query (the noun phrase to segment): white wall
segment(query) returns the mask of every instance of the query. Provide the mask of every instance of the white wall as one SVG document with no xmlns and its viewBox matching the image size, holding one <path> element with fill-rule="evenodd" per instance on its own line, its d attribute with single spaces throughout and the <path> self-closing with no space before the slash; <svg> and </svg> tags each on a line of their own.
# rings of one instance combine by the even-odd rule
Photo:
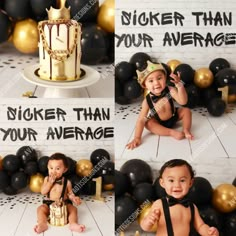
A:
<svg viewBox="0 0 236 236">
<path fill-rule="evenodd" d="M 15 154 L 20 147 L 26 145 L 30 146 L 36 150 L 40 156 L 53 154 L 55 152 L 61 152 L 75 159 L 79 159 L 84 158 L 89 159 L 90 155 L 95 149 L 102 148 L 107 150 L 113 159 L 114 156 L 113 137 L 106 137 L 101 133 L 97 133 L 95 138 L 90 135 L 86 139 L 86 135 L 82 134 L 83 140 L 79 134 L 77 139 L 74 134 L 73 127 L 77 127 L 86 132 L 90 127 L 93 132 L 100 127 L 109 129 L 108 136 L 113 135 L 114 108 L 113 99 L 33 99 L 35 100 L 27 99 L 8 99 L 0 101 L 0 156 L 4 156 L 8 154 Z M 52 135 L 46 135 L 50 127 L 59 129 L 60 125 L 62 127 L 72 127 L 67 133 L 67 137 L 58 138 Z M 39 113 L 43 115 L 43 120 L 40 115 L 38 117 L 28 121 L 17 115 L 26 111 L 26 109 L 32 113 L 34 109 L 43 111 Z M 30 129 L 32 134 L 31 136 L 27 135 L 23 140 L 16 138 L 14 129 L 18 129 L 22 133 L 24 128 Z M 88 108 L 91 108 L 92 113 L 97 113 L 92 118 L 84 116 L 84 111 L 89 112 Z M 78 119 L 77 111 L 72 110 L 80 108 L 83 109 Z M 45 120 L 45 111 L 47 110 L 48 117 L 52 117 L 53 119 Z M 104 114 L 110 115 L 109 117 L 99 116 L 104 110 Z M 58 111 L 60 111 L 59 119 L 54 111 Z M 28 112 L 26 112 L 26 117 L 29 117 Z M 6 131 L 10 131 L 7 136 Z M 55 115 L 55 120 L 52 116 Z"/>
<path fill-rule="evenodd" d="M 135 46 L 128 47 L 130 41 L 127 37 L 126 46 L 123 40 L 119 41 L 121 46 L 117 47 L 119 42 L 118 38 L 115 38 L 116 52 L 116 63 L 124 60 L 128 61 L 133 54 L 140 51 L 148 53 L 150 56 L 158 59 L 158 61 L 166 63 L 170 60 L 177 59 L 184 63 L 190 64 L 195 69 L 202 67 L 208 67 L 211 61 L 216 58 L 221 57 L 227 59 L 230 63 L 232 68 L 236 69 L 236 62 L 235 58 L 236 48 L 236 4 L 234 0 L 226 0 L 222 1 L 210 0 L 171 0 L 167 1 L 163 0 L 118 0 L 116 3 L 116 34 L 119 38 L 124 34 L 134 35 L 136 42 L 138 38 L 138 34 L 147 34 L 152 38 L 151 45 L 147 42 L 145 47 L 142 40 L 140 46 L 134 47 Z M 216 44 L 206 46 L 203 40 L 203 46 L 199 46 L 199 42 L 195 47 L 193 42 L 184 46 L 179 43 L 174 47 L 173 40 L 171 46 L 167 44 L 164 46 L 164 38 L 166 33 L 171 35 L 172 32 L 176 35 L 177 32 L 184 33 L 190 33 L 190 37 L 194 31 L 195 32 L 205 38 L 208 32 L 214 38 L 218 33 L 229 34 L 230 39 L 233 44 L 227 45 L 223 42 L 221 46 L 216 46 Z M 133 18 L 135 10 L 137 16 L 145 12 L 147 17 L 150 13 L 154 14 L 159 13 L 158 18 L 160 25 L 155 20 L 153 25 L 149 22 L 146 26 L 142 26 L 139 24 L 134 25 L 131 20 L 130 24 L 128 19 L 122 12 L 130 13 Z M 209 18 L 209 12 L 211 12 L 214 19 L 218 18 L 216 27 L 213 20 L 211 25 L 208 20 L 204 26 L 203 16 L 199 17 L 201 23 L 197 25 L 197 17 L 191 14 L 194 12 L 204 12 Z M 170 24 L 161 24 L 161 14 L 170 13 Z M 174 11 L 178 13 L 185 18 L 181 20 L 177 20 L 177 24 L 175 25 Z M 228 18 L 231 13 L 231 24 L 224 22 L 223 13 Z M 123 24 L 125 21 L 128 25 L 122 24 L 122 17 L 124 19 Z M 221 24 L 220 17 L 222 17 L 222 26 Z M 218 17 L 215 17 L 218 11 Z M 194 39 L 191 36 L 190 40 Z"/>
</svg>

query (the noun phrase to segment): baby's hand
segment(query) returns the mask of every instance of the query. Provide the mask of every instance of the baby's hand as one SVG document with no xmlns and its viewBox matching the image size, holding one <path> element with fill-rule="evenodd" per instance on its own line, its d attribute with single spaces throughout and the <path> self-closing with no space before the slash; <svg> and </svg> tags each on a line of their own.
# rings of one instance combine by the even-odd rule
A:
<svg viewBox="0 0 236 236">
<path fill-rule="evenodd" d="M 175 84 L 176 87 L 178 87 L 181 81 L 180 78 L 180 74 L 178 71 L 176 76 L 174 73 L 169 74 L 171 75 L 170 76 L 172 79 L 170 81 Z"/>
<path fill-rule="evenodd" d="M 56 179 L 56 175 L 52 174 L 50 175 L 49 175 L 48 180 L 52 185 L 54 183 Z"/>
<path fill-rule="evenodd" d="M 132 150 L 133 149 L 137 147 L 141 144 L 141 139 L 139 138 L 134 138 L 131 142 L 126 145 L 127 148 Z"/>
<path fill-rule="evenodd" d="M 78 197 L 74 195 L 69 198 L 73 201 L 74 204 L 79 205 L 82 203 L 81 199 Z"/>
<path fill-rule="evenodd" d="M 218 232 L 217 228 L 213 227 L 210 227 L 208 230 L 208 235 L 215 236 L 219 236 L 219 232 Z"/>
<path fill-rule="evenodd" d="M 160 214 L 160 210 L 156 208 L 152 210 L 147 217 L 147 224 L 150 226 L 155 225 L 153 224 L 157 223 L 158 220 L 159 222 Z"/>
</svg>

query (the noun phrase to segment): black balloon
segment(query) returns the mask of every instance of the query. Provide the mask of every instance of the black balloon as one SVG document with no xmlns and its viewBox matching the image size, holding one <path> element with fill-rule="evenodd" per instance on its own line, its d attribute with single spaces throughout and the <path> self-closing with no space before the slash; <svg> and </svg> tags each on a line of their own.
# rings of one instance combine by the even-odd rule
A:
<svg viewBox="0 0 236 236">
<path fill-rule="evenodd" d="M 236 178 L 235 178 L 232 183 L 235 187 L 236 185 Z"/>
<path fill-rule="evenodd" d="M 66 173 L 65 172 L 65 176 L 72 175 L 76 173 L 76 161 L 69 157 L 67 157 L 68 167 L 68 169 Z"/>
<path fill-rule="evenodd" d="M 3 171 L 0 171 L 0 190 L 5 188 L 9 185 L 10 181 L 10 177 L 8 176 L 7 172 Z"/>
<path fill-rule="evenodd" d="M 194 180 L 194 182 L 188 194 L 188 198 L 195 204 L 198 206 L 203 205 L 207 205 L 211 203 L 213 189 L 209 181 L 206 179 L 202 177 L 195 177 Z"/>
<path fill-rule="evenodd" d="M 152 171 L 150 166 L 144 161 L 140 159 L 132 159 L 130 160 L 129 160 L 123 164 L 120 170 L 123 173 L 127 175 L 131 183 L 131 186 L 134 188 L 137 184 L 145 182 L 150 183 L 152 183 Z"/>
<path fill-rule="evenodd" d="M 86 195 L 94 195 L 96 191 L 96 182 L 92 180 L 84 181 L 83 177 L 80 177 L 75 174 L 75 175 L 70 176 L 69 178 L 72 184 L 74 194 L 77 196 L 80 196 L 81 194 Z"/>
<path fill-rule="evenodd" d="M 195 72 L 191 66 L 187 64 L 180 64 L 175 68 L 174 73 L 175 74 L 177 74 L 178 71 L 180 73 L 180 77 L 182 81 L 183 81 L 185 85 L 192 84 L 194 79 L 194 76 Z"/>
<path fill-rule="evenodd" d="M 95 177 L 109 175 L 114 175 L 114 162 L 110 161 L 106 161 L 98 170 L 95 175 Z"/>
<path fill-rule="evenodd" d="M 104 149 L 97 149 L 93 151 L 90 156 L 90 161 L 92 162 L 93 166 L 95 166 L 100 162 L 103 160 L 110 160 L 110 154 Z"/>
<path fill-rule="evenodd" d="M 124 61 L 123 61 L 119 63 L 115 66 L 115 79 L 121 80 L 120 81 L 121 83 L 125 83 L 126 81 L 130 80 L 136 75 L 136 71 L 134 65 L 128 62 Z"/>
<path fill-rule="evenodd" d="M 124 96 L 129 99 L 135 99 L 139 97 L 140 97 L 140 94 L 141 96 L 143 90 L 142 89 L 140 85 L 139 84 L 136 79 L 132 79 L 134 80 L 127 81 L 124 85 Z"/>
<path fill-rule="evenodd" d="M 105 185 L 111 184 L 115 184 L 115 178 L 114 174 L 112 175 L 106 175 L 102 176 L 102 183 L 103 187 Z"/>
<path fill-rule="evenodd" d="M 119 97 L 124 95 L 123 86 L 120 81 L 121 80 L 115 79 L 115 97 Z"/>
<path fill-rule="evenodd" d="M 20 159 L 23 165 L 26 165 L 28 162 L 33 161 L 37 161 L 37 154 L 35 150 L 36 149 L 34 149 L 29 146 L 22 146 L 22 147 L 18 149 L 16 154 Z"/>
<path fill-rule="evenodd" d="M 39 158 L 38 163 L 39 172 L 45 176 L 45 174 L 46 176 L 48 172 L 48 168 L 47 168 L 49 157 L 47 156 L 43 156 Z"/>
<path fill-rule="evenodd" d="M 42 19 L 47 16 L 47 12 L 46 9 L 48 9 L 49 10 L 51 6 L 55 8 L 56 6 L 56 0 L 30 0 L 30 3 L 32 11 L 34 15 L 35 18 L 36 16 L 36 19 L 41 19 L 42 17 Z"/>
<path fill-rule="evenodd" d="M 4 157 L 2 162 L 3 166 L 3 169 L 8 171 L 13 172 L 17 171 L 20 167 L 21 163 L 19 158 L 15 155 L 10 154 Z"/>
<path fill-rule="evenodd" d="M 214 75 L 220 71 L 221 70 L 225 68 L 230 68 L 230 64 L 226 59 L 222 58 L 217 58 L 215 59 L 210 63 L 209 68 L 212 72 L 213 74 Z"/>
<path fill-rule="evenodd" d="M 34 161 L 31 161 L 27 163 L 24 168 L 24 172 L 29 175 L 32 176 L 30 175 L 34 175 L 38 173 L 38 163 Z"/>
<path fill-rule="evenodd" d="M 140 205 L 146 201 L 152 202 L 155 198 L 154 190 L 153 189 L 152 184 L 148 183 L 141 183 L 136 185 L 133 191 L 133 194 L 132 194 L 134 198 L 137 202 Z"/>
<path fill-rule="evenodd" d="M 0 38 L 0 43 L 4 42 L 5 41 L 9 38 L 11 31 L 11 23 L 7 15 L 5 14 L 0 10 L 0 33 L 1 31 Z"/>
<path fill-rule="evenodd" d="M 220 231 L 222 228 L 222 218 L 223 218 L 221 214 L 214 209 L 213 207 L 209 206 L 202 206 L 204 207 L 200 207 L 199 210 L 200 215 L 205 223 L 209 225 L 210 226 L 215 227 Z"/>
<path fill-rule="evenodd" d="M 137 52 L 139 53 L 136 53 L 131 57 L 129 62 L 135 66 L 137 70 L 141 70 L 140 71 L 144 70 L 147 66 L 147 62 L 148 60 L 151 61 L 151 57 L 147 54 L 142 52 Z"/>
<path fill-rule="evenodd" d="M 225 112 L 226 107 L 226 103 L 220 98 L 212 98 L 209 102 L 207 106 L 207 109 L 209 113 L 213 116 L 219 117 L 220 116 Z"/>
<path fill-rule="evenodd" d="M 67 4 L 66 5 L 71 7 L 71 17 L 75 20 L 79 22 L 96 22 L 96 20 L 99 8 L 99 1 L 90 1 L 90 3 L 89 4 L 88 0 L 67 0 Z"/>
<path fill-rule="evenodd" d="M 108 44 L 107 33 L 98 26 L 95 24 L 89 24 L 87 25 L 82 27 L 81 47 L 82 53 L 81 62 L 85 64 L 91 64 L 89 65 L 97 64 L 103 61 L 103 60 L 107 55 L 107 50 L 109 46 Z"/>
<path fill-rule="evenodd" d="M 223 228 L 224 236 L 232 236 L 236 235 L 236 211 L 233 212 L 229 214 L 225 215 Z"/>
<path fill-rule="evenodd" d="M 16 195 L 17 193 L 17 189 L 14 188 L 10 185 L 8 186 L 7 187 L 3 189 L 3 192 L 7 195 Z"/>
<path fill-rule="evenodd" d="M 159 199 L 166 196 L 166 193 L 164 188 L 162 188 L 159 182 L 159 178 L 157 178 L 153 184 L 154 194 L 155 192 L 156 198 L 157 198 Z"/>
<path fill-rule="evenodd" d="M 219 91 L 217 91 L 217 89 L 213 87 L 209 87 L 209 88 L 204 89 L 201 91 L 202 99 L 204 105 L 207 106 L 210 100 L 213 98 L 219 97 L 220 95 Z"/>
<path fill-rule="evenodd" d="M 188 96 L 188 100 L 186 105 L 184 106 L 191 108 L 193 108 L 199 105 L 200 99 L 200 93 L 199 89 L 196 85 L 192 84 L 186 87 L 186 91 Z"/>
<path fill-rule="evenodd" d="M 131 100 L 124 96 L 119 96 L 115 97 L 115 102 L 121 105 L 126 105 L 131 103 Z"/>
<path fill-rule="evenodd" d="M 31 11 L 30 0 L 6 0 L 5 3 L 4 8 L 7 13 L 7 15 L 13 18 L 18 20 L 30 17 Z"/>
<path fill-rule="evenodd" d="M 115 223 L 116 227 L 118 227 L 122 225 L 126 220 L 127 224 L 123 226 L 126 227 L 136 219 L 137 215 L 137 212 L 135 215 L 136 210 L 138 209 L 137 206 L 136 202 L 130 197 L 128 196 L 122 196 L 115 199 Z M 124 229 L 122 226 L 122 230 Z M 127 220 L 128 219 L 130 220 Z"/>
<path fill-rule="evenodd" d="M 20 171 L 15 173 L 11 176 L 11 185 L 14 189 L 19 190 L 25 188 L 27 186 L 27 182 L 28 180 L 27 176 L 24 172 Z"/>
<path fill-rule="evenodd" d="M 229 85 L 229 86 L 232 85 L 236 85 L 236 70 L 228 68 L 227 68 L 220 70 L 215 76 L 215 83 L 217 87 L 223 87 Z"/>
<path fill-rule="evenodd" d="M 127 192 L 130 187 L 130 182 L 128 176 L 123 173 L 117 170 L 115 170 L 115 196 L 117 197 L 122 195 Z"/>
</svg>

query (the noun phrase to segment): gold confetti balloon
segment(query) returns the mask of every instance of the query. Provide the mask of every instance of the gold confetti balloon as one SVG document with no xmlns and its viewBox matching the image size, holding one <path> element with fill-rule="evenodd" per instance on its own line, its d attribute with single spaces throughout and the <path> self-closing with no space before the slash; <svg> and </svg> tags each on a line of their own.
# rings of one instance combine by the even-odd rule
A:
<svg viewBox="0 0 236 236">
<path fill-rule="evenodd" d="M 41 192 L 41 188 L 43 184 L 44 178 L 44 176 L 42 174 L 38 173 L 36 175 L 32 175 L 30 178 L 29 187 L 30 190 L 35 193 L 39 193 Z"/>
<path fill-rule="evenodd" d="M 103 4 L 101 6 L 98 13 L 97 21 L 98 25 L 106 31 L 112 33 L 114 33 L 115 22 L 114 15 L 115 4 L 115 0 L 105 0 Z"/>
<path fill-rule="evenodd" d="M 234 185 L 230 184 L 221 184 L 214 189 L 213 194 L 212 203 L 215 208 L 219 211 L 223 213 L 228 213 L 233 211 L 236 210 L 236 188 Z"/>
<path fill-rule="evenodd" d="M 179 60 L 173 59 L 169 61 L 168 60 L 167 64 L 170 68 L 172 73 L 174 72 L 177 66 L 181 64 L 181 62 Z"/>
<path fill-rule="evenodd" d="M 82 176 L 82 177 L 89 176 L 91 174 L 93 167 L 93 166 L 92 162 L 86 159 L 82 159 L 78 161 L 77 160 L 76 167 L 76 171 L 77 175 Z"/>
<path fill-rule="evenodd" d="M 38 43 L 39 37 L 37 25 L 37 22 L 31 19 L 24 19 L 26 20 L 18 21 L 16 24 L 13 32 L 12 41 L 14 45 L 17 49 L 18 50 L 23 53 L 34 53 L 38 51 Z"/>
<path fill-rule="evenodd" d="M 200 68 L 195 71 L 194 80 L 195 85 L 200 88 L 206 88 L 210 86 L 213 82 L 214 77 L 213 74 L 210 69 L 206 68 Z"/>
<path fill-rule="evenodd" d="M 146 204 L 142 209 L 138 217 L 138 222 L 140 226 L 142 220 L 148 215 L 151 209 L 152 205 L 151 202 L 150 204 Z M 150 231 L 148 232 L 156 232 L 157 230 L 157 224 L 154 224 Z"/>
<path fill-rule="evenodd" d="M 111 191 L 114 190 L 114 184 L 103 184 L 103 190 L 107 191 Z"/>
</svg>

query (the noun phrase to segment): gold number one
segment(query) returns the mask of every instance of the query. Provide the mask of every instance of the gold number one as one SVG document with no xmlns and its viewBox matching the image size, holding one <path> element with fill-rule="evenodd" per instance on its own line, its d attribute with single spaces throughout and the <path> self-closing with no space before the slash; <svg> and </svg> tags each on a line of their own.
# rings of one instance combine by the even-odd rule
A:
<svg viewBox="0 0 236 236">
<path fill-rule="evenodd" d="M 217 90 L 222 92 L 222 100 L 225 101 L 226 105 L 228 104 L 228 100 L 229 88 L 228 86 L 224 86 L 226 87 L 218 88 L 219 89 Z"/>
<path fill-rule="evenodd" d="M 99 178 L 95 178 L 92 180 L 96 182 L 96 193 L 94 197 L 92 197 L 96 200 L 105 201 L 104 197 L 102 197 L 102 177 L 97 177 Z"/>
</svg>

